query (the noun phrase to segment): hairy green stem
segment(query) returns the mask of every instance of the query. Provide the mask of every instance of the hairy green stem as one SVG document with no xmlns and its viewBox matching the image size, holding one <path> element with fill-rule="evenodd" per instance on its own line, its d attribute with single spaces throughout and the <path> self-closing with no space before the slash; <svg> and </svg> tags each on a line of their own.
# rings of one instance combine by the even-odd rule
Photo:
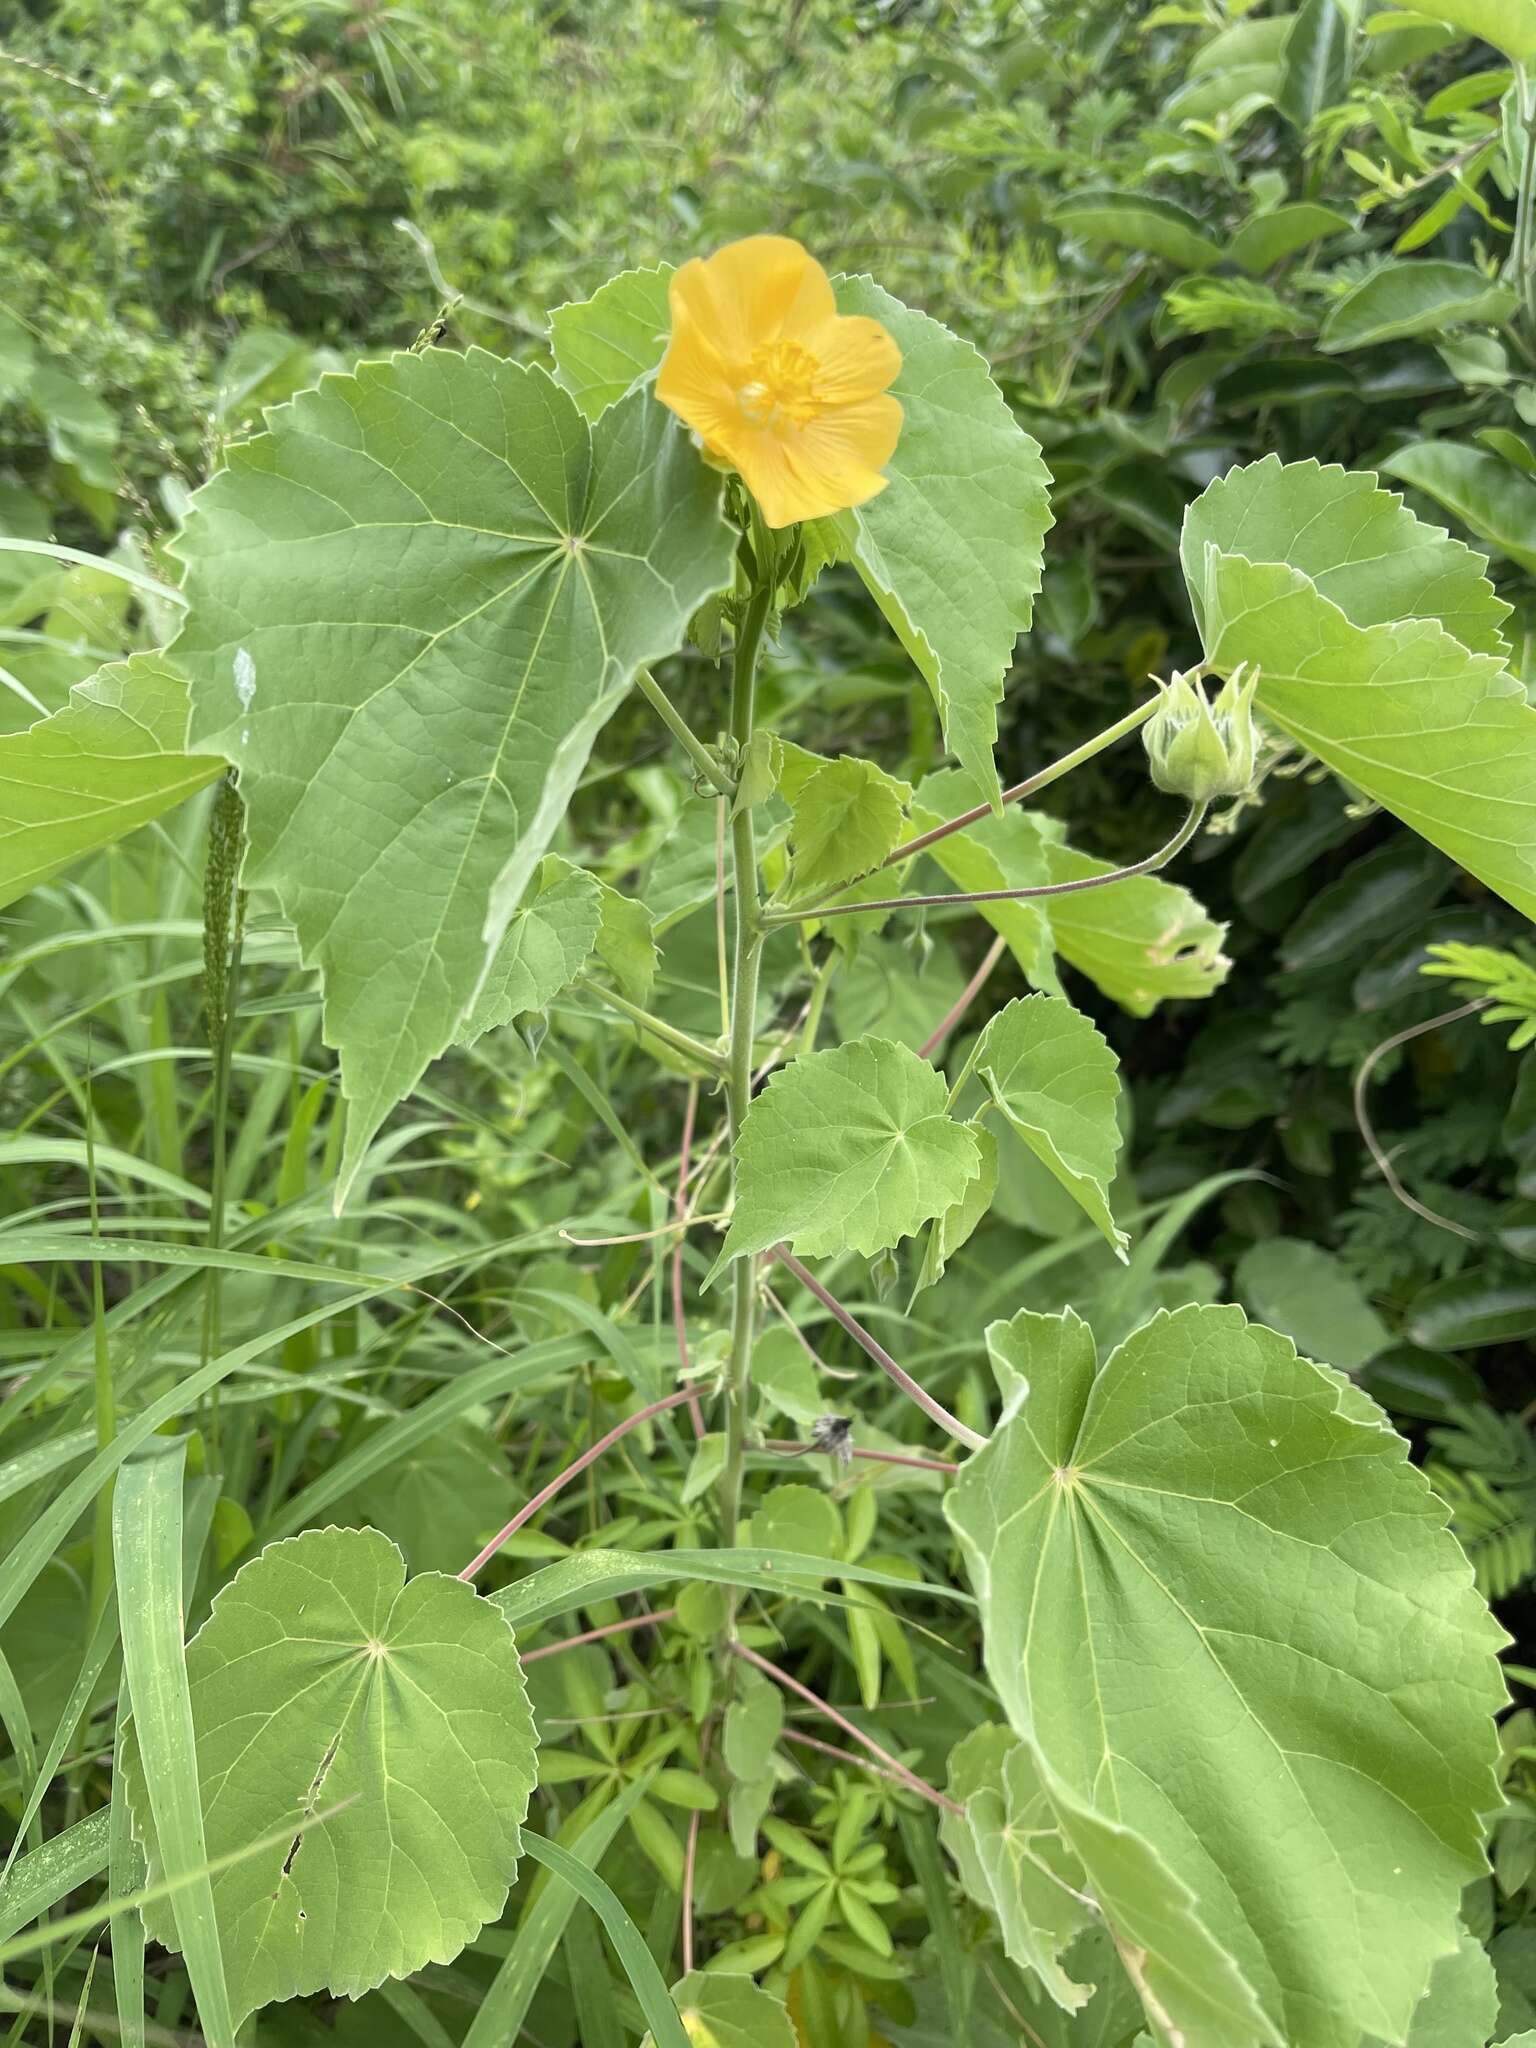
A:
<svg viewBox="0 0 1536 2048">
<path fill-rule="evenodd" d="M 1069 881 L 1007 889 L 915 895 L 842 904 L 800 906 L 766 914 L 763 923 L 770 929 L 781 925 L 873 911 L 913 908 L 954 908 L 993 902 L 1032 900 L 1081 893 L 1155 872 L 1174 858 L 1197 832 L 1209 806 L 1204 803 L 1193 805 L 1177 833 L 1157 851 L 1142 861 L 1097 875 Z"/>
<path fill-rule="evenodd" d="M 573 985 L 603 1002 L 660 1042 L 715 1074 L 724 1076 L 725 1062 L 714 1049 L 658 1018 L 614 991 L 584 975 L 578 975 Z"/>
<path fill-rule="evenodd" d="M 693 731 L 648 672 L 642 668 L 636 675 L 637 687 L 691 759 L 698 773 L 723 796 L 730 797 L 735 794 L 735 784 L 718 759 Z"/>
<path fill-rule="evenodd" d="M 732 966 L 727 1085 L 728 1122 L 733 1147 L 749 1110 L 752 1092 L 754 1036 L 763 934 L 760 915 L 755 823 L 752 807 L 742 805 L 730 824 L 735 930 Z M 719 1494 L 722 1545 L 734 1546 L 740 1518 L 755 1311 L 754 1259 L 744 1256 L 733 1262 L 731 1341 L 726 1390 L 726 1447 Z M 772 576 L 760 574 L 746 607 L 737 638 L 732 685 L 731 736 L 744 752 L 754 730 L 757 663 L 773 595 Z"/>
<path fill-rule="evenodd" d="M 1039 792 L 1144 724 L 1157 708 L 1160 698 L 1154 697 L 1053 763 L 1002 792 L 1001 803 L 1006 806 Z M 881 864 L 881 868 L 896 865 L 947 837 L 994 814 L 992 805 L 983 803 L 896 847 Z"/>
<path fill-rule="evenodd" d="M 1516 220 L 1510 267 L 1516 287 L 1521 293 L 1526 317 L 1536 341 L 1536 82 L 1525 63 L 1516 63 L 1515 72 L 1517 103 L 1524 144 L 1518 182 Z"/>
</svg>

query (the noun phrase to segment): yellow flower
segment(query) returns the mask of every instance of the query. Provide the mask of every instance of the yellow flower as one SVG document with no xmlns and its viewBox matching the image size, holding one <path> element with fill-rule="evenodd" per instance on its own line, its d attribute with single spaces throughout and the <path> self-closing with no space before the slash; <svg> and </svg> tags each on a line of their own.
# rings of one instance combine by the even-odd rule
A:
<svg viewBox="0 0 1536 2048">
<path fill-rule="evenodd" d="M 656 396 L 696 432 L 710 456 L 738 471 L 773 529 L 862 504 L 886 487 L 881 469 L 894 451 L 902 426 L 902 405 L 887 392 L 902 367 L 900 352 L 887 330 L 872 317 L 839 315 L 828 276 L 802 246 L 789 238 L 760 234 L 683 265 L 670 282 L 671 336 L 657 377 Z"/>
</svg>

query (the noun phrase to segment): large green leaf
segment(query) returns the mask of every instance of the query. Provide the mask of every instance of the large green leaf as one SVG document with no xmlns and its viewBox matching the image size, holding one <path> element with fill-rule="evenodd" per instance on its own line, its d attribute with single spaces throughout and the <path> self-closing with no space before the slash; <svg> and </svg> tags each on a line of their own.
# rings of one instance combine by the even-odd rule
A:
<svg viewBox="0 0 1536 2048">
<path fill-rule="evenodd" d="M 1536 481 L 1491 450 L 1438 440 L 1412 443 L 1388 456 L 1381 465 L 1385 472 L 1434 498 L 1444 508 L 1496 551 L 1536 575 Z"/>
<path fill-rule="evenodd" d="M 949 747 L 984 795 L 996 797 L 996 709 L 1018 635 L 1028 628 L 1042 572 L 1050 479 L 1036 442 L 1019 427 L 978 351 L 934 320 L 901 304 L 865 276 L 833 280 L 841 313 L 873 317 L 886 326 L 902 350 L 902 370 L 892 390 L 905 409 L 901 437 L 886 470 L 889 483 L 876 499 L 827 521 L 933 692 Z M 591 415 L 654 368 L 665 349 L 670 318 L 664 303 L 669 270 L 624 272 L 586 302 L 559 308 L 551 323 L 558 376 Z"/>
<path fill-rule="evenodd" d="M 1469 1570 L 1435 1498 L 1380 1412 L 1339 1375 L 1298 1358 L 1291 1343 L 1226 1306 L 1160 1313 L 1098 1366 L 1090 1331 L 1077 1317 L 1023 1314 L 987 1332 L 1006 1407 L 989 1444 L 968 1461 L 946 1504 L 981 1604 L 986 1665 L 1012 1726 L 1036 1748 L 1049 1791 L 1155 1845 L 1206 1930 L 1256 1992 L 1267 2027 L 1231 2040 L 1274 2038 L 1293 2048 L 1354 2048 L 1364 2030 L 1400 2041 L 1436 1958 L 1454 1947 L 1460 1888 L 1483 1869 L 1481 1816 L 1495 1800 L 1493 1713 L 1504 1697 L 1496 1656 L 1503 1635 L 1473 1593 Z M 1083 1854 L 1077 1814 L 1063 1820 Z"/>
<path fill-rule="evenodd" d="M 350 1119 L 337 1199 L 342 1199 L 381 1120 L 455 1035 L 564 810 L 598 732 L 641 666 L 677 647 L 692 609 L 731 579 L 732 539 L 719 510 L 720 484 L 666 411 L 638 392 L 592 426 L 547 374 L 486 355 L 432 351 L 363 365 L 268 413 L 269 431 L 231 450 L 228 467 L 199 492 L 180 542 L 191 609 L 175 655 L 192 680 L 191 746 L 238 762 L 251 825 L 247 882 L 274 890 L 324 981 L 326 1038 L 339 1048 Z"/>
<path fill-rule="evenodd" d="M 1260 670 L 1258 703 L 1266 718 L 1529 916 L 1536 916 L 1536 712 L 1501 657 L 1503 606 L 1473 572 L 1480 558 L 1406 512 L 1392 494 L 1362 488 L 1362 480 L 1309 461 L 1286 466 L 1270 456 L 1209 486 L 1186 517 L 1182 556 L 1209 663 L 1222 675 L 1245 663 Z M 1403 587 L 1400 550 L 1417 566 L 1417 590 Z M 1386 565 L 1370 560 L 1372 548 L 1391 554 Z"/>
<path fill-rule="evenodd" d="M 1123 1257 L 1126 1239 L 1113 1220 L 1107 1195 L 1121 1141 L 1117 1121 L 1118 1063 L 1111 1048 L 1089 1019 L 1061 996 L 1038 994 L 1010 1002 L 990 1018 L 975 1052 L 975 1069 L 1011 1127 Z"/>
<path fill-rule="evenodd" d="M 1488 42 L 1516 62 L 1525 64 L 1536 58 L 1536 0 L 1415 0 L 1413 12 L 1450 25 Z"/>
<path fill-rule="evenodd" d="M 326 1529 L 270 1545 L 222 1590 L 186 1651 L 208 1853 L 214 1859 L 294 1824 L 296 1835 L 215 1874 L 213 1892 L 235 2020 L 271 2001 L 321 1989 L 348 1996 L 456 1955 L 501 1910 L 518 1861 L 521 1828 L 535 1780 L 536 1739 L 511 1629 L 495 1607 L 456 1580 L 429 1573 L 406 1582 L 400 1552 L 376 1531 Z M 160 1867 L 137 1748 L 125 1749 L 126 1786 L 155 1880 Z M 175 1921 L 164 1899 L 144 1909 L 150 1934 L 175 1947 Z"/>
<path fill-rule="evenodd" d="M 184 752 L 187 711 L 186 679 L 161 656 L 141 655 L 105 667 L 72 690 L 67 705 L 24 731 L 0 738 L 0 907 L 9 903 L 86 854 L 111 843 L 184 800 L 222 773 L 222 762 Z"/>
<path fill-rule="evenodd" d="M 718 1263 L 771 1248 L 782 1240 L 809 1257 L 855 1250 L 872 1257 L 950 1208 L 982 1170 L 975 1134 L 948 1116 L 945 1078 L 915 1052 L 893 1041 L 871 1037 L 794 1059 L 771 1078 L 748 1112 L 736 1144 L 737 1194 L 733 1219 Z"/>
<path fill-rule="evenodd" d="M 1021 430 L 978 351 L 929 317 L 904 306 L 864 276 L 835 282 L 841 312 L 877 318 L 892 334 L 902 350 L 902 370 L 892 390 L 905 409 L 901 438 L 887 467 L 888 487 L 870 502 L 836 519 L 855 567 L 934 694 L 948 746 L 984 797 L 996 798 L 996 713 L 1018 635 L 1028 629 L 1042 573 L 1044 535 L 1052 523 L 1048 502 L 1050 478 L 1034 440 Z"/>
<path fill-rule="evenodd" d="M 1515 293 L 1469 265 L 1434 260 L 1406 259 L 1386 263 L 1353 286 L 1331 306 L 1320 331 L 1318 346 L 1326 353 L 1342 352 L 1424 333 L 1442 333 L 1466 323 L 1497 324 L 1507 317 L 1516 303 Z"/>
</svg>

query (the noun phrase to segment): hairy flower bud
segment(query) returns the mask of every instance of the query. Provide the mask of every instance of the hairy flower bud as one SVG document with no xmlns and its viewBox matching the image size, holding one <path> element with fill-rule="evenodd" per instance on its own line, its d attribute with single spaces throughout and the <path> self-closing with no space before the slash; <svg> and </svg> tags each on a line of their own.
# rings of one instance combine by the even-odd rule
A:
<svg viewBox="0 0 1536 2048">
<path fill-rule="evenodd" d="M 1199 683 L 1186 674 L 1176 672 L 1169 683 L 1160 686 L 1163 696 L 1143 735 L 1155 786 L 1197 804 L 1241 794 L 1252 785 L 1256 751 L 1256 737 L 1251 708 L 1258 679 L 1256 672 L 1246 682 L 1239 665 L 1211 705 Z"/>
</svg>

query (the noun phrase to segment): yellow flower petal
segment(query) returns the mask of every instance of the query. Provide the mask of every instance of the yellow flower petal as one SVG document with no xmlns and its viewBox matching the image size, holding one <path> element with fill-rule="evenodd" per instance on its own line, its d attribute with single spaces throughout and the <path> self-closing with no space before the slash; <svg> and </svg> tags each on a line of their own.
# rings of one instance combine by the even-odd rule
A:
<svg viewBox="0 0 1536 2048">
<path fill-rule="evenodd" d="M 901 371 L 901 354 L 891 335 L 878 321 L 866 316 L 839 316 L 805 339 L 805 345 L 818 357 L 822 370 L 818 387 L 832 403 L 845 404 L 886 391 Z"/>
<path fill-rule="evenodd" d="M 900 349 L 879 322 L 864 316 L 839 316 L 829 280 L 802 246 L 784 237 L 756 235 L 682 266 L 670 284 L 671 336 L 657 378 L 656 395 L 695 432 L 713 457 L 736 468 L 773 528 L 863 504 L 886 485 L 880 470 L 896 447 L 903 419 L 900 403 L 886 392 L 901 369 Z"/>
</svg>

